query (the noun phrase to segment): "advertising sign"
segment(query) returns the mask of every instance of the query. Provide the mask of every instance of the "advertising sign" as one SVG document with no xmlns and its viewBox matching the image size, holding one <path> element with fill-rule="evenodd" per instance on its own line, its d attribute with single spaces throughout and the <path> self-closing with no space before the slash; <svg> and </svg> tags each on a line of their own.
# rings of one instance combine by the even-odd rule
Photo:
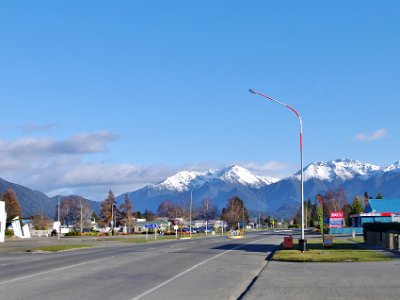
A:
<svg viewBox="0 0 400 300">
<path fill-rule="evenodd" d="M 330 215 L 330 219 L 329 224 L 330 228 L 343 228 L 345 223 L 344 222 L 344 213 L 343 211 L 339 211 L 337 212 L 331 212 Z"/>
<path fill-rule="evenodd" d="M 332 218 L 337 219 L 343 219 L 344 217 L 344 213 L 343 211 L 340 211 L 336 212 L 331 212 L 330 215 L 331 220 Z"/>
<path fill-rule="evenodd" d="M 335 218 L 331 218 L 329 224 L 330 228 L 343 228 L 344 226 L 344 219 Z"/>
</svg>

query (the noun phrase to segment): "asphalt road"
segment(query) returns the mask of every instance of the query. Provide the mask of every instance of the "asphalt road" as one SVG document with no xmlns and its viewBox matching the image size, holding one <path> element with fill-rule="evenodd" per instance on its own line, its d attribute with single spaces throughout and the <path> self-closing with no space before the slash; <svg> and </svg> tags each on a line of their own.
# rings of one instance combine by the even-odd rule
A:
<svg viewBox="0 0 400 300">
<path fill-rule="evenodd" d="M 234 240 L 221 237 L 142 244 L 131 244 L 56 253 L 36 253 L 2 254 L 0 258 L 0 299 L 27 299 L 31 300 L 58 299 L 129 299 L 237 299 L 266 265 L 266 258 L 273 249 L 282 242 L 282 236 L 259 233 L 247 235 L 244 239 Z"/>
</svg>

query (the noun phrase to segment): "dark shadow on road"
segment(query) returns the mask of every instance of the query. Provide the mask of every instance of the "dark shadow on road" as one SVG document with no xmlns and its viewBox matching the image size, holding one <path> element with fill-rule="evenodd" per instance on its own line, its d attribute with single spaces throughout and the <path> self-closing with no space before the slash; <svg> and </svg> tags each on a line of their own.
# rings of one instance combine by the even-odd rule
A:
<svg viewBox="0 0 400 300">
<path fill-rule="evenodd" d="M 223 250 L 228 251 L 226 250 L 242 251 L 256 253 L 263 253 L 270 252 L 279 247 L 279 245 L 273 244 L 249 244 L 231 243 L 227 243 L 227 244 L 216 246 L 218 247 L 210 248 L 212 249 Z"/>
</svg>

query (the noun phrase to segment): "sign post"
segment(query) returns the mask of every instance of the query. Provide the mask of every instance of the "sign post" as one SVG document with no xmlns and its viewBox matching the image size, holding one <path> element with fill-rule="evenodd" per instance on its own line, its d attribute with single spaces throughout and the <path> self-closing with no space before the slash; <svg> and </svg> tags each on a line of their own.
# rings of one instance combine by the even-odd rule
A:
<svg viewBox="0 0 400 300">
<path fill-rule="evenodd" d="M 155 237 L 155 241 L 157 238 L 157 232 L 156 227 L 157 229 L 157 224 L 145 224 L 146 232 L 146 239 L 148 239 L 148 230 L 150 229 L 154 229 Z"/>
</svg>

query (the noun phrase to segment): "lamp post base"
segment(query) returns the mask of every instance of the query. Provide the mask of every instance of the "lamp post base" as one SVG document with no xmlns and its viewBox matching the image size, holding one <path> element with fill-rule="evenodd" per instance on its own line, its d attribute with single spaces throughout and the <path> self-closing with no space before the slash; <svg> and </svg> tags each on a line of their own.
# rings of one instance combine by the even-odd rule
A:
<svg viewBox="0 0 400 300">
<path fill-rule="evenodd" d="M 305 239 L 299 239 L 298 242 L 299 250 L 303 252 L 307 250 L 307 240 Z"/>
</svg>

